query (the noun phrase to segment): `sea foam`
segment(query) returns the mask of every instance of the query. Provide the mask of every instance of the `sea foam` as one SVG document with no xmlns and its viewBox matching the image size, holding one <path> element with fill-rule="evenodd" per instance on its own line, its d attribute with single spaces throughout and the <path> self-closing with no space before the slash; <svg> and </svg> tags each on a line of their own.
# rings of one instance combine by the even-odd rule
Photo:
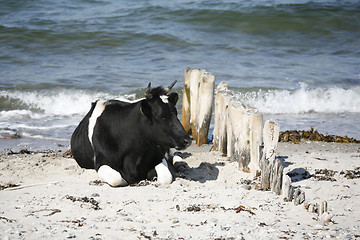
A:
<svg viewBox="0 0 360 240">
<path fill-rule="evenodd" d="M 309 88 L 305 83 L 300 83 L 298 88 L 294 90 L 285 90 L 281 89 L 273 90 L 262 90 L 245 92 L 240 92 L 236 94 L 236 98 L 245 104 L 255 107 L 262 113 L 275 114 L 290 114 L 313 113 L 360 113 L 360 86 L 350 89 L 346 89 L 337 87 L 325 88 Z"/>
<path fill-rule="evenodd" d="M 20 108 L 26 108 L 24 109 L 1 111 L 4 117 L 20 114 L 31 114 L 31 118 L 36 118 L 40 117 L 33 112 L 40 112 L 46 115 L 60 115 L 64 116 L 75 115 L 83 115 L 87 113 L 91 107 L 91 103 L 99 99 L 114 99 L 125 100 L 126 96 L 116 96 L 109 93 L 85 91 L 81 90 L 61 90 L 57 91 L 53 90 L 27 91 L 10 90 L 8 91 L 1 91 L 0 96 L 7 99 L 14 104 L 16 103 Z"/>
</svg>

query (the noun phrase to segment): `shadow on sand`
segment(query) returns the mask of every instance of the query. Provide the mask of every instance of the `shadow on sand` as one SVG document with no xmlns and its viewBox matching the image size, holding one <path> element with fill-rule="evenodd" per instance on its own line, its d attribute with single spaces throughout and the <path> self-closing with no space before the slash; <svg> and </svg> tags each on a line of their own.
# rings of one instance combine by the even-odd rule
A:
<svg viewBox="0 0 360 240">
<path fill-rule="evenodd" d="M 213 163 L 203 162 L 197 167 L 191 167 L 184 161 L 174 162 L 173 168 L 174 172 L 173 172 L 175 177 L 178 178 L 182 178 L 187 179 L 192 181 L 196 181 L 201 183 L 205 183 L 207 181 L 213 181 L 217 180 L 219 173 L 219 169 L 216 167 L 223 165 L 220 163 Z M 177 153 L 177 155 L 181 156 L 182 159 L 185 159 L 193 155 L 190 153 L 185 152 L 181 153 Z"/>
<path fill-rule="evenodd" d="M 289 156 L 279 156 L 275 158 L 281 159 L 280 160 L 284 168 L 284 174 L 286 174 L 291 178 L 291 182 L 298 182 L 307 179 L 311 177 L 311 175 L 306 169 L 302 168 L 296 168 L 286 173 L 286 169 L 285 168 L 293 164 L 293 163 L 285 161 L 288 157 Z"/>
</svg>

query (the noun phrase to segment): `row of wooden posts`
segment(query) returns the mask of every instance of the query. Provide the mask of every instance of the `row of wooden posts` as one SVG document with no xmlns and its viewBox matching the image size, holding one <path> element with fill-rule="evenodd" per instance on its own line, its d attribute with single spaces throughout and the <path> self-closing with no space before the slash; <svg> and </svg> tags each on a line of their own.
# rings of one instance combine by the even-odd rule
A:
<svg viewBox="0 0 360 240">
<path fill-rule="evenodd" d="M 294 189 L 291 183 L 290 177 L 283 173 L 283 166 L 281 160 L 275 157 L 280 130 L 278 123 L 274 120 L 266 120 L 263 125 L 263 115 L 255 108 L 248 106 L 244 106 L 234 95 L 225 82 L 221 82 L 215 89 L 215 77 L 210 73 L 205 70 L 186 68 L 184 76 L 184 88 L 182 106 L 182 123 L 186 131 L 190 133 L 198 146 L 207 143 L 207 139 L 213 108 L 214 109 L 213 149 L 219 151 L 233 161 L 238 162 L 240 170 L 249 173 L 254 177 L 260 177 L 260 188 L 263 190 L 270 190 L 283 197 L 284 201 L 293 201 L 296 206 L 305 202 L 305 192 L 298 188 Z M 320 217 L 324 212 L 324 207 L 318 211 Z M 322 202 L 322 206 L 328 205 Z M 316 206 L 311 203 L 310 206 Z"/>
<path fill-rule="evenodd" d="M 251 173 L 254 177 L 259 176 L 263 168 L 270 163 L 275 161 L 275 152 L 279 135 L 279 127 L 276 121 L 271 120 L 267 120 L 263 127 L 263 116 L 256 108 L 245 106 L 239 101 L 234 98 L 232 91 L 229 90 L 227 84 L 223 82 L 218 85 L 215 92 L 215 77 L 210 73 L 205 70 L 186 68 L 184 76 L 184 89 L 182 107 L 182 123 L 186 131 L 191 133 L 193 138 L 198 146 L 207 143 L 207 139 L 213 108 L 215 112 L 214 117 L 213 144 L 213 148 L 221 152 L 234 161 L 238 161 L 240 170 Z M 269 188 L 270 185 L 264 181 L 264 188 Z M 277 185 L 281 187 L 281 180 L 279 180 Z M 214 99 L 214 92 L 217 93 Z"/>
</svg>

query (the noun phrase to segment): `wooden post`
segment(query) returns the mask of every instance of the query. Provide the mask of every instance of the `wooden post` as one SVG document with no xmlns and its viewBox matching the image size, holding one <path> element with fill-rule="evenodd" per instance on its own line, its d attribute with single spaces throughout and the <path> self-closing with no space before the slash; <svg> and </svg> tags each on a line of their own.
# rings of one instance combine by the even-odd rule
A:
<svg viewBox="0 0 360 240">
<path fill-rule="evenodd" d="M 214 116 L 213 145 L 214 150 L 217 150 L 221 152 L 226 154 L 226 126 L 227 114 L 225 114 L 228 110 L 228 106 L 225 102 L 225 96 L 229 93 L 227 84 L 225 82 L 221 82 L 217 87 L 216 90 L 215 99 Z M 224 146 L 225 143 L 225 152 L 223 147 Z"/>
<path fill-rule="evenodd" d="M 262 144 L 262 120 L 263 122 L 262 114 L 257 111 L 257 109 L 249 107 L 242 111 L 242 116 L 230 120 L 239 122 L 239 131 L 238 138 L 232 138 L 231 141 L 235 141 L 230 145 L 234 147 L 234 150 L 230 152 L 235 155 L 230 158 L 236 158 L 238 154 L 239 167 L 242 171 L 246 172 L 250 172 L 254 177 L 259 175 L 260 171 L 260 147 Z M 231 110 L 230 118 L 233 118 L 233 113 L 234 107 Z M 232 129 L 233 133 L 237 134 L 236 130 Z M 232 124 L 232 128 L 235 126 Z"/>
<path fill-rule="evenodd" d="M 329 213 L 327 211 L 327 203 L 328 202 L 324 201 L 320 204 L 320 206 L 318 211 L 319 219 L 322 223 L 326 225 L 326 224 L 330 223 L 333 216 Z"/>
<path fill-rule="evenodd" d="M 187 133 L 190 133 L 191 128 L 190 123 L 190 74 L 191 70 L 190 68 L 186 68 L 185 70 L 184 77 L 183 99 L 182 104 L 182 118 L 181 122 L 184 128 Z"/>
<path fill-rule="evenodd" d="M 263 162 L 262 161 L 261 170 L 261 174 L 260 178 L 261 178 L 260 188 L 264 190 L 270 190 L 270 179 L 271 169 L 273 165 L 268 162 L 266 163 L 268 164 L 263 164 Z"/>
<path fill-rule="evenodd" d="M 323 214 L 323 213 L 327 212 L 327 203 L 328 202 L 324 201 L 320 204 L 319 209 L 318 215 L 321 217 Z"/>
<path fill-rule="evenodd" d="M 277 147 L 279 136 L 280 130 L 279 126 L 277 122 L 273 120 L 266 120 L 264 125 L 263 136 L 264 147 L 263 154 L 263 159 L 269 161 L 267 162 L 272 163 L 275 159 L 275 152 Z"/>
<path fill-rule="evenodd" d="M 243 115 L 245 108 L 239 101 L 228 101 L 228 109 L 227 116 L 228 116 L 226 125 L 227 137 L 227 144 L 226 149 L 227 157 L 234 161 L 238 161 L 239 163 L 239 168 L 244 171 L 248 170 L 246 163 L 242 164 L 242 161 L 240 164 L 239 160 L 241 156 L 242 151 L 242 147 L 240 141 L 242 138 L 242 132 L 247 130 L 246 123 L 245 126 L 243 120 Z"/>
<path fill-rule="evenodd" d="M 317 210 L 317 208 L 315 204 L 309 204 L 309 206 L 308 211 L 312 213 L 315 213 Z"/>
<path fill-rule="evenodd" d="M 202 144 L 207 143 L 207 137 L 212 113 L 212 109 L 215 77 L 210 73 L 205 71 L 205 70 L 186 68 L 184 75 L 184 89 L 182 114 L 182 123 L 185 130 L 189 133 L 191 130 L 192 137 L 196 140 L 198 147 Z"/>
<path fill-rule="evenodd" d="M 263 144 L 263 116 L 257 109 L 253 108 L 249 109 L 244 112 L 246 114 L 250 114 L 251 118 L 250 119 L 250 126 L 249 124 L 250 132 L 250 172 L 254 178 L 260 175 L 261 168 L 260 167 L 261 151 L 261 147 Z"/>
<path fill-rule="evenodd" d="M 294 192 L 293 188 L 291 184 L 291 179 L 287 174 L 283 175 L 282 192 L 282 194 L 284 201 L 288 202 L 292 201 Z"/>
<path fill-rule="evenodd" d="M 226 92 L 226 94 L 221 95 L 221 99 L 220 99 L 222 106 L 222 112 L 218 113 L 222 116 L 221 117 L 219 125 L 219 149 L 223 154 L 227 154 L 228 138 L 228 123 L 229 113 L 231 102 L 232 96 L 230 92 Z"/>
<path fill-rule="evenodd" d="M 299 188 L 297 188 L 294 192 L 293 197 L 294 205 L 298 205 L 302 204 L 305 200 L 305 192 L 303 191 Z"/>
<path fill-rule="evenodd" d="M 196 129 L 197 127 L 198 107 L 199 93 L 202 71 L 198 69 L 188 69 L 189 73 L 190 80 L 190 118 L 191 132 L 194 140 L 198 139 L 197 138 L 197 133 Z"/>
<path fill-rule="evenodd" d="M 272 173 L 270 173 L 270 185 L 271 191 L 276 193 L 278 195 L 282 194 L 281 193 L 282 184 L 283 172 L 283 167 L 281 161 L 278 159 L 276 159 L 273 168 Z"/>
<path fill-rule="evenodd" d="M 228 86 L 226 82 L 220 82 L 216 88 L 216 94 L 222 92 L 227 92 L 229 91 Z"/>
<path fill-rule="evenodd" d="M 196 130 L 197 131 L 196 136 L 196 141 L 198 146 L 202 145 L 207 143 L 207 139 L 210 123 L 212 112 L 212 108 L 214 96 L 214 87 L 215 77 L 210 73 L 202 70 L 199 92 L 197 107 Z"/>
<path fill-rule="evenodd" d="M 249 166 L 250 160 L 250 126 L 249 128 L 250 122 L 250 114 L 244 114 L 244 112 L 243 112 L 240 120 L 238 120 L 237 121 L 239 121 L 239 127 L 241 131 L 240 130 L 238 141 L 236 141 L 238 139 L 233 139 L 237 142 L 231 143 L 232 144 L 230 145 L 234 147 L 234 156 L 230 156 L 233 157 L 231 158 L 238 156 L 239 169 L 245 172 L 250 172 Z M 232 119 L 232 121 L 236 121 L 236 120 L 237 119 Z"/>
<path fill-rule="evenodd" d="M 261 174 L 261 188 L 265 190 L 269 189 L 270 187 L 270 178 L 271 178 L 270 174 L 274 165 L 275 157 L 275 153 L 277 146 L 279 135 L 279 126 L 277 122 L 273 120 L 267 120 L 264 125 L 263 134 L 263 146 L 264 144 L 262 155 L 260 162 Z M 284 196 L 285 199 L 289 196 Z M 291 191 L 288 189 L 286 189 L 286 191 Z M 291 186 L 291 180 L 290 182 L 289 186 L 290 184 Z"/>
</svg>

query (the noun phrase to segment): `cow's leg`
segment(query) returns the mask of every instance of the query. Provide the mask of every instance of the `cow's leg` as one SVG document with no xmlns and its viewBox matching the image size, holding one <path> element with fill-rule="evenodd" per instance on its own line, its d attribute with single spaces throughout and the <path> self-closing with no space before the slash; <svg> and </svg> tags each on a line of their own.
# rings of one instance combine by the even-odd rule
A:
<svg viewBox="0 0 360 240">
<path fill-rule="evenodd" d="M 122 177 L 120 173 L 109 166 L 107 165 L 102 165 L 98 170 L 98 175 L 101 180 L 109 184 L 110 186 L 115 187 L 127 186 L 128 184 Z"/>
<path fill-rule="evenodd" d="M 164 156 L 167 162 L 168 169 L 169 169 L 173 176 L 176 176 L 176 172 L 173 165 L 173 160 L 174 156 L 171 150 L 169 148 L 165 153 L 165 155 Z"/>
<path fill-rule="evenodd" d="M 173 160 L 174 155 L 171 150 L 170 148 L 169 150 L 165 152 L 165 159 L 169 162 L 167 163 L 172 163 L 172 158 Z"/>
<path fill-rule="evenodd" d="M 168 168 L 174 177 L 179 177 L 177 169 L 175 167 L 175 163 L 179 162 L 183 163 L 182 160 L 183 160 L 180 156 L 176 155 L 174 155 L 170 149 L 165 153 L 165 159 L 166 159 L 168 164 Z"/>
<path fill-rule="evenodd" d="M 155 165 L 155 170 L 157 174 L 157 181 L 162 185 L 167 185 L 171 184 L 171 183 L 173 179 L 172 175 L 168 168 L 168 165 L 166 159 L 163 159 L 161 163 L 159 163 L 156 167 Z"/>
</svg>

